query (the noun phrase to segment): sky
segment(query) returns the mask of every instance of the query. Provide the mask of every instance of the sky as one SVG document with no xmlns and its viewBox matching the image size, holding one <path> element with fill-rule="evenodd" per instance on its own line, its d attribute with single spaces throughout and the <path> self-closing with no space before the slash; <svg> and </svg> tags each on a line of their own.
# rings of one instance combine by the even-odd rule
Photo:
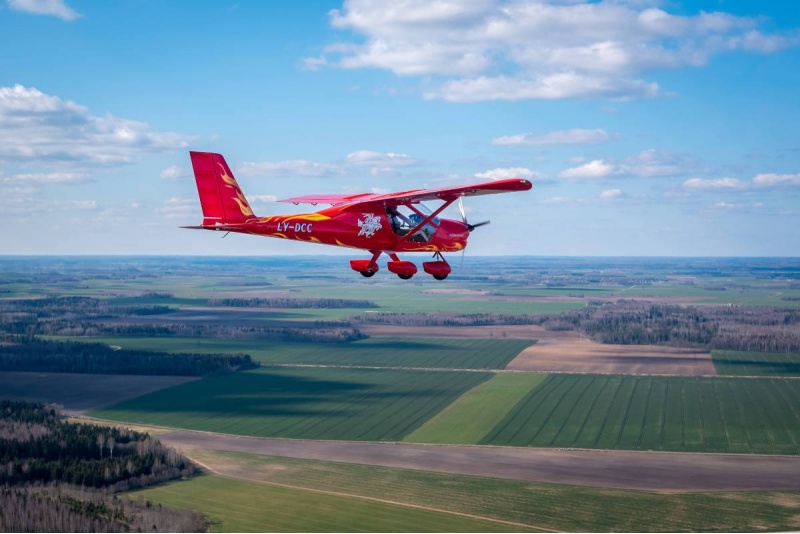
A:
<svg viewBox="0 0 800 534">
<path fill-rule="evenodd" d="M 471 235 L 468 255 L 621 256 L 800 256 L 800 3 L 794 1 L 716 0 L 352 0 L 299 2 L 123 0 L 0 0 L 0 211 L 4 216 L 0 254 L 224 255 L 361 254 L 356 251 L 295 242 L 179 229 L 202 221 L 188 150 L 222 152 L 257 215 L 300 212 L 304 207 L 274 201 L 304 194 L 386 192 L 522 177 L 534 182 L 531 192 L 468 198 L 466 204 L 470 221 L 492 220 Z"/>
</svg>

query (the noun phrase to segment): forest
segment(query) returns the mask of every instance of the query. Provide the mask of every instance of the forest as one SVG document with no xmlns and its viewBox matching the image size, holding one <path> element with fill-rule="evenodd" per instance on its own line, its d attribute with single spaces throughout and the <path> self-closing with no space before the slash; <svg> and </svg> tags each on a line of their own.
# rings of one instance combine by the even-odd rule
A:
<svg viewBox="0 0 800 534">
<path fill-rule="evenodd" d="M 346 321 L 318 321 L 302 323 L 270 322 L 262 326 L 247 326 L 234 324 L 229 321 L 200 323 L 184 323 L 168 320 L 174 308 L 160 305 L 110 305 L 106 300 L 86 297 L 47 297 L 40 299 L 18 299 L 0 300 L 0 332 L 25 336 L 42 335 L 73 336 L 125 336 L 243 338 L 282 341 L 347 343 L 368 337 L 354 328 Z M 324 307 L 376 306 L 368 301 L 352 301 L 345 299 L 215 299 L 216 306 L 242 307 L 281 303 L 285 305 L 287 301 L 308 301 L 308 306 L 318 302 Z M 169 298 L 169 294 L 151 293 L 149 298 Z M 154 314 L 159 316 L 156 321 L 146 319 Z M 291 307 L 308 307 L 301 303 Z"/>
<path fill-rule="evenodd" d="M 575 330 L 598 342 L 617 344 L 655 344 L 727 350 L 773 352 L 800 352 L 800 310 L 750 306 L 684 306 L 628 300 L 613 302 L 591 302 L 586 308 L 564 312 L 559 315 L 538 317 L 537 323 L 550 330 Z"/>
<path fill-rule="evenodd" d="M 257 367 L 248 354 L 209 354 L 171 353 L 131 349 L 117 350 L 105 344 L 53 341 L 30 336 L 0 334 L 0 371 L 16 371 L 148 375 L 187 376 L 202 376 L 214 373 L 231 372 Z"/>
<path fill-rule="evenodd" d="M 290 309 L 308 308 L 331 309 L 358 308 L 379 308 L 377 304 L 368 300 L 347 299 L 333 298 L 214 298 L 207 301 L 208 306 L 227 307 L 244 307 Z"/>
<path fill-rule="evenodd" d="M 489 313 L 460 314 L 454 313 L 403 313 L 381 312 L 379 313 L 370 313 L 357 315 L 350 318 L 353 323 L 400 325 L 407 326 L 475 326 L 498 325 L 523 325 L 538 324 L 539 320 L 536 316 L 528 315 L 513 315 Z"/>
<path fill-rule="evenodd" d="M 135 530 L 149 531 L 160 530 L 192 531 L 205 530 L 205 521 L 197 514 L 155 508 L 147 503 L 136 503 L 114 497 L 113 493 L 144 487 L 169 480 L 191 476 L 198 470 L 189 460 L 146 434 L 123 428 L 114 428 L 68 422 L 54 407 L 38 403 L 0 401 L 0 531 L 106 531 L 121 532 Z"/>
</svg>

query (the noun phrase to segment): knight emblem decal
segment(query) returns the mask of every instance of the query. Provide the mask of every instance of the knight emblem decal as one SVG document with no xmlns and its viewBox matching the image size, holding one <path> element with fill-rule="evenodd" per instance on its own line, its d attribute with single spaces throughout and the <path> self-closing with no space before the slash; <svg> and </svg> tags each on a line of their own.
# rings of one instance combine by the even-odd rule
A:
<svg viewBox="0 0 800 534">
<path fill-rule="evenodd" d="M 358 219 L 358 226 L 360 227 L 359 236 L 363 236 L 370 239 L 376 232 L 382 228 L 379 216 L 371 213 L 363 213 L 364 220 Z"/>
</svg>

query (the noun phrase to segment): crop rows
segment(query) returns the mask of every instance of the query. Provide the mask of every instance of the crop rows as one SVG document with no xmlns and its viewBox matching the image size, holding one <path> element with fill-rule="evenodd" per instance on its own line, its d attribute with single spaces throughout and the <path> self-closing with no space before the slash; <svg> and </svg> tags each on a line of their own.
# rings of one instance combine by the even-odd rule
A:
<svg viewBox="0 0 800 534">
<path fill-rule="evenodd" d="M 539 386 L 533 389 L 480 441 L 485 444 L 522 446 L 600 448 L 612 449 L 800 454 L 800 381 L 783 379 L 735 379 L 577 375 L 551 375 Z"/>
<path fill-rule="evenodd" d="M 92 341 L 120 346 L 124 349 L 154 350 L 168 352 L 217 353 L 243 353 L 251 355 L 254 360 L 267 364 L 345 365 L 356 366 L 483 369 L 502 369 L 523 350 L 535 342 L 531 340 L 511 339 L 454 339 L 444 338 L 434 339 L 422 338 L 414 339 L 370 338 L 356 342 L 346 343 L 283 342 L 254 339 L 177 338 L 172 337 L 94 337 Z"/>
<path fill-rule="evenodd" d="M 213 377 L 156 392 L 94 412 L 94 416 L 123 421 L 252 436 L 344 440 L 400 440 L 465 392 L 492 376 L 487 373 L 310 368 L 288 369 L 263 369 Z"/>
<path fill-rule="evenodd" d="M 792 354 L 742 351 L 724 351 L 714 350 L 711 355 L 717 374 L 733 376 L 800 376 L 800 354 Z"/>
<path fill-rule="evenodd" d="M 370 338 L 358 342 L 337 344 L 329 343 L 287 343 L 271 344 L 253 356 L 266 363 L 326 364 L 389 367 L 450 368 L 477 369 L 502 369 L 523 350 L 532 344 L 532 340 L 506 339 L 408 339 Z"/>
</svg>

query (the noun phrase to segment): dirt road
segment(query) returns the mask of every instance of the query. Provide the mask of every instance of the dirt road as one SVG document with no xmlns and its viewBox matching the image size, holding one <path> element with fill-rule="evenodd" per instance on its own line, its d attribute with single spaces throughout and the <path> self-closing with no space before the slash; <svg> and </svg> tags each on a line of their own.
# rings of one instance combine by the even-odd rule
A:
<svg viewBox="0 0 800 534">
<path fill-rule="evenodd" d="M 173 431 L 158 436 L 163 442 L 181 449 L 197 448 L 372 465 L 521 480 L 617 488 L 684 491 L 712 490 L 800 489 L 800 457 L 777 456 L 571 450 L 501 447 L 430 445 L 389 443 L 312 441 L 256 438 L 188 431 Z"/>
</svg>

